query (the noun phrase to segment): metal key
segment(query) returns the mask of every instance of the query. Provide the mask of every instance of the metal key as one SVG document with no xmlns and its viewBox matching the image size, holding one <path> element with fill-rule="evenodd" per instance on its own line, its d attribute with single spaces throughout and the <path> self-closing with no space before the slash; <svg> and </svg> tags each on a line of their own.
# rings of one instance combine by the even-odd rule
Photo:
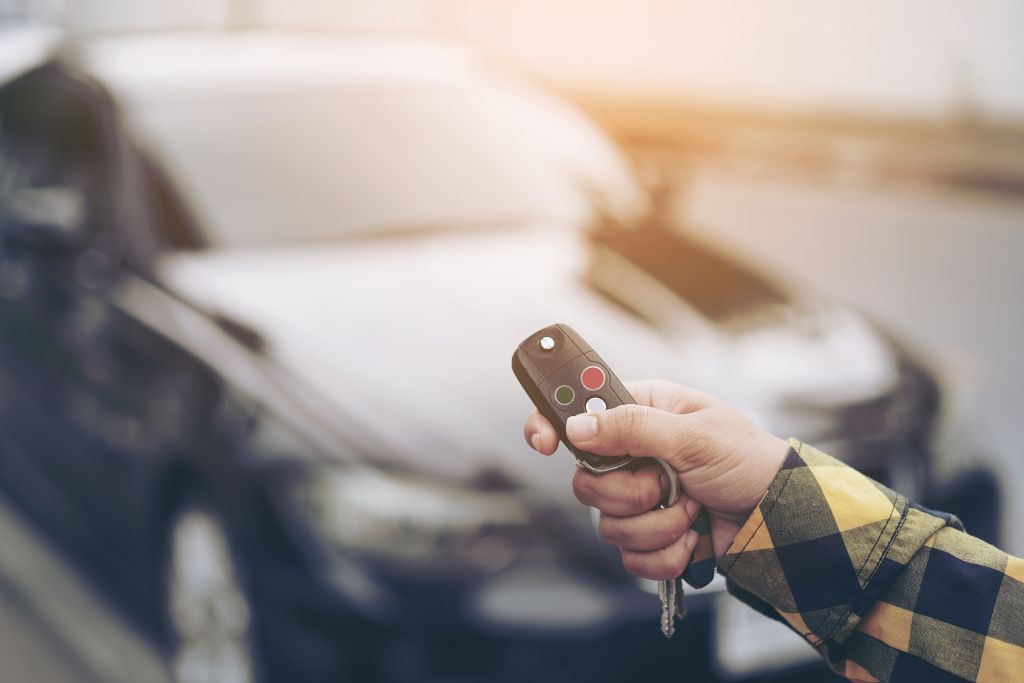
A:
<svg viewBox="0 0 1024 683">
<path fill-rule="evenodd" d="M 671 638 L 675 630 L 675 618 L 681 619 L 685 616 L 684 595 L 681 581 L 678 577 L 670 580 L 663 580 L 658 582 L 658 592 L 661 605 L 661 618 L 660 623 L 661 631 L 666 638 Z M 669 484 L 669 490 L 659 508 L 663 509 L 671 507 L 679 500 L 679 486 L 678 475 L 672 466 L 660 459 L 655 459 L 665 471 Z"/>
</svg>

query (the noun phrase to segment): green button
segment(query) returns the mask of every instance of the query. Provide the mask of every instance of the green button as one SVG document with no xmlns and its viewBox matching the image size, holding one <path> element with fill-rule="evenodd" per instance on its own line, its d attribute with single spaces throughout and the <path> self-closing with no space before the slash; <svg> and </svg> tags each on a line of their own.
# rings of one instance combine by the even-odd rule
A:
<svg viewBox="0 0 1024 683">
<path fill-rule="evenodd" d="M 573 402 L 574 398 L 574 391 L 569 385 L 561 385 L 556 390 L 554 395 L 557 402 L 561 405 L 565 406 Z"/>
</svg>

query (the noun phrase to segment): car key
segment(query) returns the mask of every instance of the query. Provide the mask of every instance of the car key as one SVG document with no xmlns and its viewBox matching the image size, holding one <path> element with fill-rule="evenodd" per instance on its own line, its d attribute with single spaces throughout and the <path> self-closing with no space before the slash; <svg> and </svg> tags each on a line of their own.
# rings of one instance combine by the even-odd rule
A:
<svg viewBox="0 0 1024 683">
<path fill-rule="evenodd" d="M 677 617 L 681 619 L 685 617 L 685 610 L 682 587 L 677 577 L 670 580 L 662 580 L 657 582 L 659 599 L 661 604 L 661 614 L 660 627 L 663 634 L 666 638 L 671 638 L 675 630 L 675 621 Z M 669 489 L 663 502 L 657 506 L 661 509 L 670 508 L 678 502 L 679 494 L 679 487 L 678 476 L 672 466 L 662 459 L 654 459 L 664 469 L 669 483 Z"/>
<path fill-rule="evenodd" d="M 555 427 L 560 439 L 573 452 L 577 466 L 600 475 L 629 465 L 635 460 L 627 454 L 612 457 L 596 455 L 576 448 L 565 435 L 565 422 L 571 415 L 602 410 L 636 402 L 604 361 L 573 329 L 566 325 L 555 324 L 535 332 L 518 346 L 512 358 L 513 372 L 539 411 Z M 689 565 L 681 575 L 694 587 L 705 586 L 714 576 L 714 559 L 710 539 L 710 527 L 706 512 L 702 509 L 693 525 L 700 536 Z M 684 615 L 682 583 L 676 580 L 659 582 L 659 597 L 662 604 L 662 632 L 669 638 L 674 632 L 674 620 Z M 659 459 L 654 459 L 666 470 L 671 488 L 660 507 L 670 507 L 676 503 L 679 494 L 678 475 L 671 466 Z"/>
</svg>

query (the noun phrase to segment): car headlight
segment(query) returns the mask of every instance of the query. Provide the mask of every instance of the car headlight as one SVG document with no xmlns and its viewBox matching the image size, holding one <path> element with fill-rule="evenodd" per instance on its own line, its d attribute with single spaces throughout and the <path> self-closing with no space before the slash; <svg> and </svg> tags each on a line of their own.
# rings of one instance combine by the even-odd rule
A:
<svg viewBox="0 0 1024 683">
<path fill-rule="evenodd" d="M 831 455 L 852 465 L 868 476 L 913 499 L 919 499 L 925 495 L 929 479 L 929 444 L 941 397 L 936 383 L 925 368 L 901 353 L 898 357 L 899 380 L 894 388 L 885 394 L 868 401 L 830 408 L 789 404 L 790 414 L 809 423 L 808 418 L 816 419 L 816 429 L 795 433 L 798 438 L 811 442 Z"/>
<path fill-rule="evenodd" d="M 399 571 L 458 573 L 462 571 L 496 571 L 510 565 L 527 545 L 531 535 L 527 510 L 517 497 L 507 492 L 478 491 L 409 475 L 391 473 L 369 468 L 355 467 L 319 471 L 305 480 L 300 497 L 316 531 L 331 550 L 349 559 L 358 556 Z"/>
<path fill-rule="evenodd" d="M 936 382 L 922 367 L 907 358 L 901 358 L 899 365 L 899 381 L 896 388 L 891 394 L 875 401 L 851 407 L 844 411 L 843 420 L 847 432 L 857 435 L 887 435 L 900 436 L 913 440 L 926 441 L 933 421 L 938 410 L 940 398 Z"/>
<path fill-rule="evenodd" d="M 931 427 L 938 409 L 939 395 L 936 383 L 922 367 L 905 357 L 899 357 L 898 362 L 898 380 L 891 390 L 880 396 L 865 401 L 835 406 L 824 406 L 798 401 L 789 401 L 782 406 L 786 414 L 786 423 L 799 438 L 811 441 L 890 438 L 923 443 L 927 441 Z"/>
</svg>

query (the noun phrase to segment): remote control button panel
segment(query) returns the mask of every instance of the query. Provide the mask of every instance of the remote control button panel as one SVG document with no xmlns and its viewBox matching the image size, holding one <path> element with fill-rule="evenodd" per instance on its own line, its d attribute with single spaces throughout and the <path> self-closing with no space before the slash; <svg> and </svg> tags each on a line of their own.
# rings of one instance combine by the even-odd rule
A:
<svg viewBox="0 0 1024 683">
<path fill-rule="evenodd" d="M 539 331 L 521 343 L 513 357 L 513 368 L 517 376 L 536 406 L 558 430 L 560 438 L 572 451 L 580 464 L 594 471 L 605 471 L 623 466 L 631 460 L 630 456 L 610 457 L 597 456 L 577 449 L 567 441 L 564 430 L 565 421 L 572 415 L 603 410 L 634 401 L 625 388 L 609 370 L 606 364 L 576 332 L 564 325 L 553 325 Z"/>
</svg>

